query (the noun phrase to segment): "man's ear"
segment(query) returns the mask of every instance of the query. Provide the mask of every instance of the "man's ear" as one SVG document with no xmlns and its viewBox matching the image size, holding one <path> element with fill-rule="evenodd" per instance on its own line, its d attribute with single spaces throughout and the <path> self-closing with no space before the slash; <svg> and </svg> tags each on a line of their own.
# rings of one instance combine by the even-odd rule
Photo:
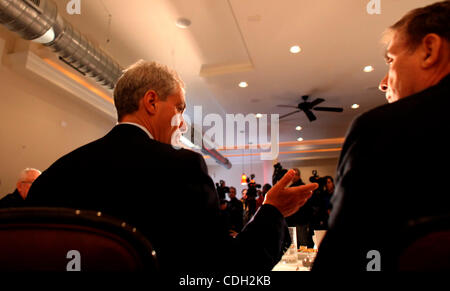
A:
<svg viewBox="0 0 450 291">
<path fill-rule="evenodd" d="M 154 90 L 148 90 L 143 97 L 141 102 L 143 103 L 142 105 L 147 112 L 151 114 L 155 114 L 157 110 L 157 103 L 159 100 L 159 98 L 157 94 Z"/>
<path fill-rule="evenodd" d="M 425 36 L 422 40 L 421 47 L 423 51 L 423 57 L 421 63 L 422 69 L 427 69 L 433 66 L 439 62 L 440 58 L 442 58 L 442 38 L 438 35 L 434 33 L 430 33 Z"/>
</svg>

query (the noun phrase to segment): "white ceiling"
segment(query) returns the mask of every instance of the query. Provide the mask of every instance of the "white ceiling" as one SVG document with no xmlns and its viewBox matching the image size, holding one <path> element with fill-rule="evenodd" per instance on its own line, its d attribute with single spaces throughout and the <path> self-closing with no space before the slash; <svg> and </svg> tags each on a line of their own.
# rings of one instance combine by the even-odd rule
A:
<svg viewBox="0 0 450 291">
<path fill-rule="evenodd" d="M 277 104 L 297 105 L 302 95 L 310 94 L 312 99 L 319 97 L 327 100 L 320 106 L 338 106 L 344 108 L 344 113 L 315 112 L 318 119 L 310 123 L 303 113 L 297 113 L 280 122 L 280 142 L 295 141 L 300 135 L 306 141 L 344 137 L 351 120 L 358 114 L 385 103 L 383 94 L 376 89 L 386 70 L 383 58 L 384 48 L 380 40 L 383 31 L 411 9 L 435 2 L 423 0 L 381 0 L 381 14 L 369 15 L 365 9 L 369 0 L 157 0 L 96 0 L 82 1 L 81 15 L 68 15 L 65 11 L 66 0 L 56 0 L 65 18 L 125 67 L 140 59 L 153 60 L 167 65 L 177 70 L 187 85 L 188 115 L 192 116 L 194 105 L 203 105 L 203 114 L 216 113 L 223 116 L 227 113 L 274 113 L 285 114 L 293 111 L 288 108 L 278 108 Z M 174 25 L 179 17 L 189 18 L 192 23 L 188 29 L 180 29 Z M 294 55 L 288 51 L 291 45 L 301 45 L 302 52 Z M 376 69 L 370 73 L 365 73 L 361 70 L 367 65 L 371 65 Z M 242 89 L 237 86 L 240 81 L 248 81 L 249 87 Z M 361 107 L 355 111 L 349 107 L 356 102 Z M 300 133 L 294 129 L 297 125 L 304 127 Z M 302 149 L 299 145 L 290 149 Z M 331 155 L 338 156 L 338 151 Z M 295 155 L 289 158 L 299 158 Z"/>
</svg>

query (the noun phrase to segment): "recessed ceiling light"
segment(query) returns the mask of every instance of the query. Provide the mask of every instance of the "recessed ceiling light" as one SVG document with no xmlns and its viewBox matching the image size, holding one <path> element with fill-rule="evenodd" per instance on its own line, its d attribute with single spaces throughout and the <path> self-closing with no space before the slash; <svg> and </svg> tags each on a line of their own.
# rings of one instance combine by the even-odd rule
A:
<svg viewBox="0 0 450 291">
<path fill-rule="evenodd" d="M 240 82 L 238 86 L 242 88 L 244 88 L 248 87 L 248 83 L 243 81 L 244 82 Z"/>
<path fill-rule="evenodd" d="M 295 46 L 290 47 L 290 52 L 294 54 L 301 52 L 301 48 L 299 46 L 295 45 Z"/>
<path fill-rule="evenodd" d="M 350 107 L 353 109 L 357 109 L 361 106 L 358 104 L 354 104 Z"/>
<path fill-rule="evenodd" d="M 262 114 L 261 113 L 257 113 L 256 116 L 256 118 L 261 118 L 262 116 Z"/>
<path fill-rule="evenodd" d="M 186 28 L 190 26 L 191 25 L 191 21 L 189 19 L 185 18 L 179 18 L 178 20 L 177 18 L 176 25 L 177 27 L 185 29 Z"/>
<path fill-rule="evenodd" d="M 374 68 L 373 67 L 369 65 L 370 66 L 365 66 L 363 70 L 363 71 L 368 73 L 369 72 L 375 71 L 374 70 Z"/>
<path fill-rule="evenodd" d="M 297 126 L 296 129 L 297 131 L 301 131 L 302 129 L 302 127 L 301 126 Z"/>
<path fill-rule="evenodd" d="M 304 140 L 304 139 L 300 137 L 296 140 L 300 142 Z"/>
</svg>

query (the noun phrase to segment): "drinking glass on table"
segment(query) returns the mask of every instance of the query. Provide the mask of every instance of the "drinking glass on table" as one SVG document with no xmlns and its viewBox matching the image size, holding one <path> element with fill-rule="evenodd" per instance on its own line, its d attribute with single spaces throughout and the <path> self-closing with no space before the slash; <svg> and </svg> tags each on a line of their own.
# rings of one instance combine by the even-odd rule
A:
<svg viewBox="0 0 450 291">
<path fill-rule="evenodd" d="M 316 249 L 319 249 L 321 243 L 327 231 L 325 230 L 314 230 L 314 233 L 313 240 L 315 244 Z"/>
<path fill-rule="evenodd" d="M 291 239 L 292 242 L 290 246 L 284 255 L 282 259 L 283 262 L 289 264 L 294 264 L 298 263 L 297 248 L 297 240 L 296 227 L 289 227 L 289 232 Z"/>
</svg>

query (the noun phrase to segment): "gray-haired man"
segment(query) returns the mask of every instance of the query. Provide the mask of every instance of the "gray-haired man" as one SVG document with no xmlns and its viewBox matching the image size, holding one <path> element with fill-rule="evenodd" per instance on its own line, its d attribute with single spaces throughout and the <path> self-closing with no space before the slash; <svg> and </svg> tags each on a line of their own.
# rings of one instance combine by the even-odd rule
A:
<svg viewBox="0 0 450 291">
<path fill-rule="evenodd" d="M 403 268 L 400 259 L 408 240 L 408 226 L 423 220 L 430 220 L 434 217 L 450 215 L 449 189 L 442 186 L 448 179 L 448 173 L 441 167 L 450 163 L 450 155 L 444 137 L 450 130 L 450 116 L 448 110 L 450 106 L 450 1 L 443 1 L 425 7 L 412 10 L 388 30 L 388 44 L 385 58 L 389 66 L 388 72 L 380 84 L 380 89 L 384 92 L 389 103 L 359 116 L 352 124 L 343 147 L 338 167 L 336 187 L 332 201 L 333 207 L 329 221 L 329 229 L 321 244 L 313 269 L 318 271 L 355 270 L 398 270 Z M 439 255 L 448 269 L 448 259 L 442 251 Z M 426 248 L 435 251 L 437 240 Z M 431 265 L 439 266 L 439 262 L 435 261 Z M 423 263 L 422 268 L 431 268 Z M 411 262 L 418 261 L 412 256 Z"/>
<path fill-rule="evenodd" d="M 176 149 L 171 145 L 175 142 L 184 126 L 182 115 L 186 106 L 183 83 L 176 73 L 157 63 L 140 61 L 126 70 L 115 86 L 114 96 L 119 122 L 106 136 L 80 148 L 61 158 L 42 174 L 30 190 L 30 200 L 38 205 L 63 206 L 81 209 L 92 209 L 120 217 L 139 228 L 151 241 L 157 254 L 162 270 L 174 270 L 191 271 L 244 270 L 248 271 L 269 270 L 279 261 L 290 240 L 284 217 L 294 212 L 305 203 L 317 185 L 313 185 L 284 189 L 292 178 L 293 172 L 287 174 L 267 195 L 265 203 L 255 217 L 235 239 L 229 236 L 228 230 L 220 217 L 218 197 L 212 180 L 208 174 L 206 165 L 202 156 L 190 150 Z"/>
</svg>

